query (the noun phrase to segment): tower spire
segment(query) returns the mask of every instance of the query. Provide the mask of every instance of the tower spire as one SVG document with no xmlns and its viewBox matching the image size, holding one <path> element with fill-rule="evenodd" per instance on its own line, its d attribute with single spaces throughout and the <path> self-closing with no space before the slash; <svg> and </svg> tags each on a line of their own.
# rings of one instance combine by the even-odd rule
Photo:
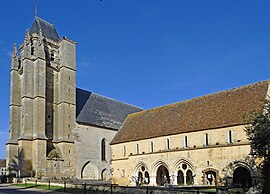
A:
<svg viewBox="0 0 270 194">
<path fill-rule="evenodd" d="M 37 16 L 38 12 L 38 0 L 36 0 L 35 3 L 35 18 Z"/>
</svg>

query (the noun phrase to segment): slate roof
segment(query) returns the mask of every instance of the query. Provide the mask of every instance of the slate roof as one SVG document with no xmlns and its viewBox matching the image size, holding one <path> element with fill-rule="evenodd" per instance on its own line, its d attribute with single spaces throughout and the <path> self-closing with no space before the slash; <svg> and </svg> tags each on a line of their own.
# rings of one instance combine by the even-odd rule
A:
<svg viewBox="0 0 270 194">
<path fill-rule="evenodd" d="M 32 25 L 30 32 L 30 34 L 36 33 L 39 34 L 39 30 L 41 29 L 42 34 L 44 37 L 57 42 L 59 41 L 59 37 L 55 28 L 53 24 L 51 24 L 44 20 L 38 17 L 35 17 L 34 22 Z"/>
<path fill-rule="evenodd" d="M 244 115 L 256 110 L 261 109 L 263 105 L 263 99 L 267 98 L 267 93 L 270 81 L 265 81 L 216 93 L 188 100 L 160 107 L 136 113 L 129 115 L 120 129 L 110 144 L 115 144 L 157 137 L 177 134 L 224 127 L 245 124 Z"/>
<path fill-rule="evenodd" d="M 98 126 L 113 129 L 118 130 L 128 115 L 135 112 L 142 111 L 142 109 L 122 102 L 96 94 L 91 92 L 76 88 L 76 119 L 77 123 L 82 124 Z"/>
</svg>

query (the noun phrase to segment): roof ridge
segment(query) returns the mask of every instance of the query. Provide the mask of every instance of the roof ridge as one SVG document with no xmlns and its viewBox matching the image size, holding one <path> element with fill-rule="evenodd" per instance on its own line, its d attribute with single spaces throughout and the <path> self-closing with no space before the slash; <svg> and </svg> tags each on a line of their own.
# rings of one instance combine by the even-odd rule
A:
<svg viewBox="0 0 270 194">
<path fill-rule="evenodd" d="M 188 102 L 201 99 L 206 97 L 220 94 L 228 92 L 235 90 L 239 90 L 241 89 L 250 87 L 254 85 L 265 83 L 267 82 L 269 85 L 270 81 L 270 80 L 265 80 L 261 81 L 253 83 L 246 85 L 244 85 L 227 89 L 223 90 L 208 94 L 202 96 L 198 96 L 193 98 L 184 100 L 179 102 L 175 102 L 163 105 L 146 110 L 145 110 L 138 112 L 133 113 L 127 116 L 129 117 L 134 115 L 134 116 L 142 113 L 143 112 L 150 112 L 162 109 L 163 108 L 173 106 L 179 104 L 187 103 Z"/>
<path fill-rule="evenodd" d="M 143 108 L 130 104 L 126 102 L 123 102 L 119 100 L 109 97 L 103 95 L 93 92 L 91 92 L 87 90 L 79 88 L 76 88 L 87 92 L 88 92 L 92 94 L 94 94 L 98 96 L 106 98 L 113 101 L 118 102 L 122 104 L 123 104 L 134 107 L 140 109 L 144 110 L 143 109 Z"/>
<path fill-rule="evenodd" d="M 46 23 L 54 27 L 54 24 L 53 24 L 49 22 L 44 19 L 41 18 L 37 16 L 36 15 L 34 21 L 36 19 L 41 20 L 41 21 Z"/>
</svg>

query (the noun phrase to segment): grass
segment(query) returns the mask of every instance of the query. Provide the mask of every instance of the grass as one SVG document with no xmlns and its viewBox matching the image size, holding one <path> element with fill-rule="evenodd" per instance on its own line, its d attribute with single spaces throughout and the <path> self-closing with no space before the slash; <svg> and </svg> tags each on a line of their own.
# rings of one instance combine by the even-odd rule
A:
<svg viewBox="0 0 270 194">
<path fill-rule="evenodd" d="M 30 183 L 28 184 L 21 183 L 17 185 L 20 187 L 29 188 L 35 188 L 45 190 L 49 190 L 49 189 L 48 185 L 43 185 Z M 84 189 L 76 188 L 66 188 L 66 192 L 69 193 L 81 194 L 85 194 Z M 86 190 L 86 194 L 110 194 L 110 191 L 96 191 L 88 189 Z M 230 194 L 237 194 L 235 193 L 239 192 L 239 194 L 245 194 L 244 190 L 240 188 L 231 188 L 233 189 L 229 189 L 228 192 Z M 50 189 L 51 191 L 64 192 L 64 187 L 60 186 L 56 186 L 50 185 Z M 204 189 L 201 191 L 211 193 L 216 193 L 216 189 L 214 188 L 212 189 Z M 116 194 L 115 192 L 114 194 Z"/>
<path fill-rule="evenodd" d="M 202 189 L 201 191 L 209 193 L 216 193 L 216 189 L 214 188 L 210 189 Z"/>
<path fill-rule="evenodd" d="M 45 190 L 49 190 L 49 189 L 48 185 L 42 185 L 30 183 L 28 184 L 21 183 L 17 185 L 18 187 L 31 188 L 35 188 Z M 85 194 L 84 189 L 76 188 L 66 188 L 66 193 L 72 193 L 81 194 Z M 95 191 L 87 189 L 86 192 L 86 194 L 110 194 L 110 191 Z M 64 192 L 64 187 L 60 186 L 54 186 L 50 185 L 50 189 L 51 191 Z"/>
<path fill-rule="evenodd" d="M 230 194 L 237 194 L 235 193 L 239 192 L 239 194 L 245 194 L 246 192 L 241 188 L 231 188 L 233 189 L 229 189 L 228 192 Z"/>
<path fill-rule="evenodd" d="M 42 185 L 36 184 L 38 185 L 30 183 L 28 184 L 21 183 L 21 184 L 16 185 L 20 187 L 31 188 L 36 188 L 38 189 L 49 190 L 49 189 L 48 185 Z M 60 186 L 54 186 L 50 185 L 50 190 L 55 191 L 65 190 L 64 189 L 64 188 Z"/>
</svg>

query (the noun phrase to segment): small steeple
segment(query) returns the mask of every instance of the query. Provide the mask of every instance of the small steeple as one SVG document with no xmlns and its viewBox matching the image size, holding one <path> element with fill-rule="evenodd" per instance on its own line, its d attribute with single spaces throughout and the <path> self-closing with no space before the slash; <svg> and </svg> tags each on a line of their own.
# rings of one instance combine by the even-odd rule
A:
<svg viewBox="0 0 270 194">
<path fill-rule="evenodd" d="M 17 48 L 16 42 L 15 41 L 13 48 L 12 57 L 13 59 L 18 57 Z"/>
<path fill-rule="evenodd" d="M 28 28 L 26 31 L 24 43 L 26 44 L 24 45 L 28 45 L 30 41 L 30 34 Z"/>
<path fill-rule="evenodd" d="M 11 70 L 18 70 L 19 68 L 19 59 L 17 51 L 17 47 L 16 43 L 14 43 L 12 55 L 11 64 Z"/>
</svg>

